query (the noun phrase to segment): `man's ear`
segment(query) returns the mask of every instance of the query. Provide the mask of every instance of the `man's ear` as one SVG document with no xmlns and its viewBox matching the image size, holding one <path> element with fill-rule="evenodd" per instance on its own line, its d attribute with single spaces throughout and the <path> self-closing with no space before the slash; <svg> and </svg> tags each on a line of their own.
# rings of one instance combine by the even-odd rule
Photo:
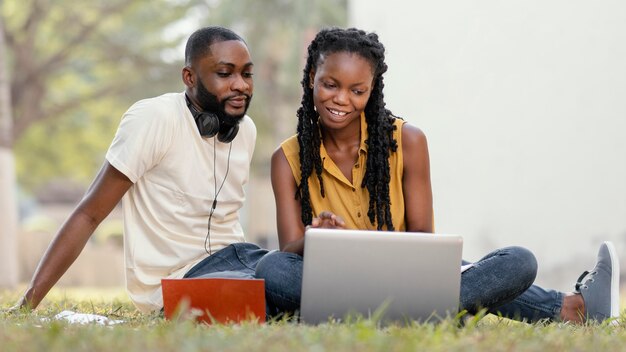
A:
<svg viewBox="0 0 626 352">
<path fill-rule="evenodd" d="M 193 71 L 189 66 L 184 66 L 186 67 L 183 67 L 181 75 L 182 75 L 182 80 L 187 87 L 191 88 L 195 87 L 195 75 Z"/>
</svg>

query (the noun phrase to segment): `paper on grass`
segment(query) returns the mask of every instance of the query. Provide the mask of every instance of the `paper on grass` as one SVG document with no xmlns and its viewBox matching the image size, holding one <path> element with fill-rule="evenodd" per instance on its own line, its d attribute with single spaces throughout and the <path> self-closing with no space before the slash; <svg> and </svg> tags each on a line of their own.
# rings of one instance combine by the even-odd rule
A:
<svg viewBox="0 0 626 352">
<path fill-rule="evenodd" d="M 54 320 L 64 320 L 71 324 L 85 324 L 108 325 L 113 325 L 125 322 L 122 320 L 116 320 L 110 319 L 104 316 L 94 314 L 78 313 L 66 310 L 61 312 L 54 316 Z"/>
</svg>

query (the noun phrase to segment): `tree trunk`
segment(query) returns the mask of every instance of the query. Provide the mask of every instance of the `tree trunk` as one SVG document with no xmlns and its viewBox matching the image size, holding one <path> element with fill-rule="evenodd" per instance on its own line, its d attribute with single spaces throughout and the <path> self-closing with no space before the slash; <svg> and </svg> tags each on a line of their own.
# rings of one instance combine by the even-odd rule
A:
<svg viewBox="0 0 626 352">
<path fill-rule="evenodd" d="M 11 112 L 10 82 L 7 69 L 7 57 L 4 33 L 4 22 L 0 16 L 0 288 L 14 288 L 18 282 L 17 235 L 17 204 L 15 188 L 15 166 L 13 154 L 13 147 L 12 130 L 13 122 Z"/>
</svg>

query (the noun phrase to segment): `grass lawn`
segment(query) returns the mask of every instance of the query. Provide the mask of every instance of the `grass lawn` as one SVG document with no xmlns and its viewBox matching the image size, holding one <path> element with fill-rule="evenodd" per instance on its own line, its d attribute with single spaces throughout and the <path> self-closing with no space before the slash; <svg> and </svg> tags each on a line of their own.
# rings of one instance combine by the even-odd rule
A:
<svg viewBox="0 0 626 352">
<path fill-rule="evenodd" d="M 65 289 L 55 288 L 34 313 L 7 313 L 4 309 L 8 308 L 17 300 L 18 292 L 0 290 L 0 351 L 230 351 L 457 351 L 537 351 L 584 350 L 605 351 L 626 350 L 626 316 L 622 316 L 616 324 L 592 324 L 581 326 L 557 323 L 545 324 L 526 324 L 490 316 L 480 319 L 469 320 L 462 328 L 452 319 L 439 324 L 415 324 L 408 326 L 377 327 L 375 321 L 363 319 L 348 323 L 330 323 L 315 327 L 282 321 L 269 324 L 207 325 L 190 322 L 177 322 L 166 321 L 157 315 L 141 315 L 135 310 L 122 289 Z M 125 322 L 117 325 L 103 326 L 94 324 L 80 325 L 49 319 L 64 310 L 102 315 Z"/>
</svg>

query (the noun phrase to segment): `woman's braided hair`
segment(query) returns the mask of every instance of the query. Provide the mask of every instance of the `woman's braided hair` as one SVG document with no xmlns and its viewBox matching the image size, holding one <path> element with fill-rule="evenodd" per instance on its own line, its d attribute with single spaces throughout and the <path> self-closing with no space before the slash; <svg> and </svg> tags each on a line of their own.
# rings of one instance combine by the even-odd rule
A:
<svg viewBox="0 0 626 352">
<path fill-rule="evenodd" d="M 308 47 L 308 56 L 301 83 L 303 90 L 301 105 L 297 112 L 298 119 L 297 136 L 300 149 L 299 156 L 301 167 L 301 180 L 295 196 L 301 200 L 301 218 L 304 225 L 309 225 L 312 220 L 312 212 L 308 182 L 307 181 L 314 171 L 320 184 L 321 196 L 324 197 L 324 187 L 321 176 L 322 172 L 322 163 L 320 155 L 321 136 L 317 113 L 314 108 L 312 83 L 309 72 L 316 71 L 318 67 L 329 54 L 344 52 L 358 55 L 370 63 L 374 74 L 374 82 L 371 94 L 364 111 L 367 124 L 368 137 L 366 141 L 367 149 L 367 158 L 365 174 L 361 187 L 367 187 L 370 197 L 368 215 L 370 221 L 377 224 L 378 229 L 394 230 L 390 209 L 389 188 L 390 174 L 388 156 L 397 150 L 397 142 L 393 138 L 395 116 L 385 106 L 383 91 L 383 74 L 388 70 L 384 60 L 384 46 L 380 43 L 376 34 L 353 28 L 348 29 L 328 28 L 320 31 Z"/>
</svg>

